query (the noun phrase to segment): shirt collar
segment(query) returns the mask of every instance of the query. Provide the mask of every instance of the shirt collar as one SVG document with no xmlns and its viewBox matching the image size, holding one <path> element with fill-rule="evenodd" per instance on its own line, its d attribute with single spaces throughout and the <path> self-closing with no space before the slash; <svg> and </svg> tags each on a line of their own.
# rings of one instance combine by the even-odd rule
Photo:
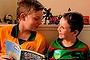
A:
<svg viewBox="0 0 90 60">
<path fill-rule="evenodd" d="M 18 24 L 14 26 L 12 30 L 11 35 L 16 38 L 18 38 L 19 25 L 20 24 Z M 35 39 L 36 35 L 36 31 L 31 31 L 31 34 L 29 38 L 28 37 L 28 41 L 29 39 L 30 41 Z"/>
</svg>

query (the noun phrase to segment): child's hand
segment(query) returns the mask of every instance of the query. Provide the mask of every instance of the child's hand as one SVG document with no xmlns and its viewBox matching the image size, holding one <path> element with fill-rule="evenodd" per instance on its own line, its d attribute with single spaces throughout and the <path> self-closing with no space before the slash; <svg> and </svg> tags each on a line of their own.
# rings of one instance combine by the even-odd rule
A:
<svg viewBox="0 0 90 60">
<path fill-rule="evenodd" d="M 7 55 L 4 55 L 0 57 L 0 60 L 15 60 L 13 58 Z"/>
</svg>

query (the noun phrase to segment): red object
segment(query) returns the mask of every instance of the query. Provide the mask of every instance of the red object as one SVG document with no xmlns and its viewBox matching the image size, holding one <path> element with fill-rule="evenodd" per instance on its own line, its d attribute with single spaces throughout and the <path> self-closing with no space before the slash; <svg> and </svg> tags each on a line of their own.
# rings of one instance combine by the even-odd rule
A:
<svg viewBox="0 0 90 60">
<path fill-rule="evenodd" d="M 50 19 L 50 21 L 56 21 L 57 20 L 56 16 L 52 16 Z"/>
<path fill-rule="evenodd" d="M 89 24 L 89 16 L 84 16 L 84 24 Z"/>
<path fill-rule="evenodd" d="M 54 58 L 50 58 L 50 60 L 57 60 Z"/>
<path fill-rule="evenodd" d="M 86 59 L 89 60 L 90 60 L 90 58 Z"/>
</svg>

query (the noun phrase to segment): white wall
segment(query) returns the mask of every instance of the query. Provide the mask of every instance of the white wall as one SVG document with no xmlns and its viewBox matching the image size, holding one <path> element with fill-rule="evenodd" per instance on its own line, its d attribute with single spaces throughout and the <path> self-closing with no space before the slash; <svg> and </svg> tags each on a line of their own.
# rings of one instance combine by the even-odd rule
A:
<svg viewBox="0 0 90 60">
<path fill-rule="evenodd" d="M 68 8 L 71 8 L 71 10 L 78 11 L 82 13 L 84 15 L 89 15 L 90 17 L 90 6 L 89 8 L 90 4 L 90 0 L 38 0 L 43 4 L 44 4 L 45 7 L 50 8 L 52 9 L 52 13 L 56 15 L 61 14 L 68 11 Z"/>
<path fill-rule="evenodd" d="M 78 36 L 80 40 L 84 42 L 89 45 L 89 49 L 90 47 L 90 25 L 84 25 L 84 28 L 80 35 Z"/>
<path fill-rule="evenodd" d="M 67 12 L 68 8 L 71 8 L 71 10 L 79 11 L 80 12 L 84 15 L 86 15 L 90 16 L 90 6 L 89 8 L 90 4 L 90 0 L 38 0 L 47 8 L 51 8 L 51 13 L 52 11 L 53 15 L 57 15 L 62 14 L 65 12 Z M 16 5 L 17 7 L 16 1 L 19 1 L 17 0 L 0 0 L 0 18 L 3 18 L 5 14 L 9 14 L 13 15 L 13 16 L 15 20 L 16 14 Z"/>
<path fill-rule="evenodd" d="M 11 14 L 15 20 L 16 16 L 16 0 L 0 0 L 0 18 L 3 19 L 4 15 L 9 14 Z"/>
</svg>

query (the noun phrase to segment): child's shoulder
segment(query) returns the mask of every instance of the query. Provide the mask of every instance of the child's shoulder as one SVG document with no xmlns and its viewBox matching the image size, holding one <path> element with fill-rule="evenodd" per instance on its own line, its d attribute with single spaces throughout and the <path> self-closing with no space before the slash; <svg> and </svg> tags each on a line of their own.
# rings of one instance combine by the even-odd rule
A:
<svg viewBox="0 0 90 60">
<path fill-rule="evenodd" d="M 9 26 L 4 26 L 0 27 L 0 30 L 10 30 L 15 26 L 13 25 L 7 25 Z"/>
</svg>

